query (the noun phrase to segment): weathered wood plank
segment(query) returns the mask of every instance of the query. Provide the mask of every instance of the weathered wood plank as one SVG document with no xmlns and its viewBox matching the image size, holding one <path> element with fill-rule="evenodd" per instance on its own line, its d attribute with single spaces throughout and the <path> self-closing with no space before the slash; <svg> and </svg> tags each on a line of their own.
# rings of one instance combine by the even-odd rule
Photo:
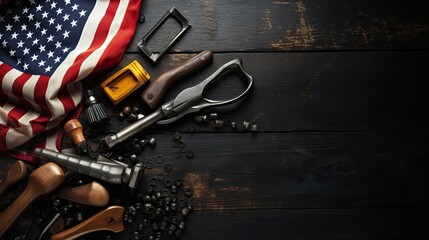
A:
<svg viewBox="0 0 429 240">
<path fill-rule="evenodd" d="M 365 133 L 285 133 L 281 134 L 263 133 L 254 135 L 246 134 L 229 134 L 198 133 L 194 134 L 185 134 L 183 140 L 195 154 L 194 159 L 189 159 L 183 154 L 178 154 L 179 148 L 171 147 L 172 134 L 146 134 L 139 137 L 146 138 L 153 136 L 157 139 L 157 146 L 153 148 L 147 147 L 140 156 L 141 161 L 163 155 L 165 163 L 160 165 L 155 162 L 153 169 L 146 169 L 143 186 L 149 185 L 151 177 L 156 177 L 167 163 L 172 165 L 173 169 L 169 179 L 184 178 L 184 184 L 193 188 L 192 202 L 197 210 L 256 209 L 305 208 L 404 207 L 428 207 L 429 196 L 424 190 L 429 183 L 427 174 L 429 153 L 425 149 L 424 141 L 411 141 L 400 136 L 389 136 Z M 120 150 L 118 154 L 127 154 Z"/>
<path fill-rule="evenodd" d="M 427 74 L 429 51 L 421 52 L 343 52 L 331 53 L 327 52 L 307 53 L 265 53 L 251 54 L 245 53 L 215 54 L 213 63 L 172 89 L 165 99 L 172 99 L 184 88 L 197 84 L 226 62 L 238 57 L 243 58 L 243 66 L 255 79 L 254 87 L 244 104 L 222 115 L 240 123 L 244 120 L 259 123 L 261 131 L 294 131 L 309 130 L 324 131 L 393 130 L 418 131 L 425 126 L 429 119 L 420 111 L 426 107 L 421 99 L 426 95 L 424 85 Z M 153 78 L 172 67 L 177 66 L 193 56 L 188 54 L 174 54 L 165 56 L 157 66 L 152 65 L 139 54 L 126 54 L 120 64 L 99 75 L 93 85 L 106 106 L 112 110 L 111 114 L 116 114 L 122 105 L 114 107 L 100 90 L 97 84 L 135 59 L 141 62 Z M 237 93 L 243 88 L 235 78 L 228 78 L 220 87 L 209 92 L 214 97 L 219 99 L 231 97 L 230 91 Z M 155 129 L 173 130 L 178 129 L 186 130 L 193 123 L 192 116 L 164 128 L 159 127 Z M 138 96 L 141 90 L 137 90 L 135 94 L 124 102 L 141 105 L 141 101 Z M 198 131 L 213 131 L 210 127 L 197 126 Z"/>
<path fill-rule="evenodd" d="M 330 239 L 427 239 L 429 235 L 425 229 L 425 223 L 429 213 L 429 209 L 411 209 L 407 208 L 391 209 L 381 209 L 373 208 L 371 209 L 300 209 L 296 210 L 290 209 L 284 210 L 220 211 L 210 212 L 212 211 L 195 212 L 190 216 L 186 231 L 183 236 L 186 239 L 274 239 L 315 239 L 319 240 Z"/>
<path fill-rule="evenodd" d="M 171 1 L 143 1 L 142 14 L 147 18 L 143 24 L 139 24 L 134 38 L 127 52 L 138 52 L 137 43 L 173 5 L 186 16 L 192 25 L 191 30 L 170 50 L 177 52 L 197 52 L 207 49 L 215 51 L 279 51 L 302 50 L 332 50 L 369 49 L 411 49 L 428 48 L 429 28 L 428 5 L 427 1 L 399 1 L 393 2 L 386 0 L 374 2 L 368 0 L 356 2 L 350 1 L 345 2 L 308 0 L 282 1 L 224 1 L 220 0 L 202 1 L 179 0 Z M 155 50 L 160 50 L 179 29 L 178 25 L 172 20 L 153 41 L 149 42 Z"/>
</svg>

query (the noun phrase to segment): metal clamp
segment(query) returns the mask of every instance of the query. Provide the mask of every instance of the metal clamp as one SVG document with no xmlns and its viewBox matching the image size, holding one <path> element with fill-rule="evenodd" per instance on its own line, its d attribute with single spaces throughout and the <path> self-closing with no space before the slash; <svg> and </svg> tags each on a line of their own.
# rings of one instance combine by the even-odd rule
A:
<svg viewBox="0 0 429 240">
<path fill-rule="evenodd" d="M 185 31 L 191 26 L 186 18 L 174 7 L 168 11 L 146 35 L 142 38 L 138 44 L 139 47 L 155 64 L 159 58 L 172 46 Z M 166 19 L 171 16 L 172 16 L 176 18 L 181 24 L 182 25 L 182 29 L 171 41 L 163 50 L 158 53 L 153 53 L 147 46 L 147 42 L 150 38 L 151 36 L 166 20 Z"/>
</svg>

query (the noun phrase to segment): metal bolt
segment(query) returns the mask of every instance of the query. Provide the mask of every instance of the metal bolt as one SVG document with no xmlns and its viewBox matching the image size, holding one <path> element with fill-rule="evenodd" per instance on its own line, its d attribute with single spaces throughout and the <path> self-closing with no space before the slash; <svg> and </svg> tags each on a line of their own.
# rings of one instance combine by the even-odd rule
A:
<svg viewBox="0 0 429 240">
<path fill-rule="evenodd" d="M 118 115 L 119 116 L 122 121 L 125 117 L 123 112 L 119 112 Z"/>
<path fill-rule="evenodd" d="M 156 222 L 151 225 L 152 229 L 156 231 L 157 230 L 159 229 L 159 226 Z"/>
<path fill-rule="evenodd" d="M 140 16 L 138 21 L 140 22 L 138 23 L 143 23 L 145 21 L 145 17 L 146 16 L 142 15 Z"/>
<path fill-rule="evenodd" d="M 259 129 L 257 124 L 252 124 L 249 129 L 250 132 L 257 132 L 258 130 Z"/>
<path fill-rule="evenodd" d="M 231 122 L 231 128 L 235 130 L 236 128 L 237 130 L 237 123 L 235 122 Z"/>
<path fill-rule="evenodd" d="M 217 113 L 210 113 L 209 117 L 210 117 L 211 120 L 217 119 L 218 115 Z"/>
<path fill-rule="evenodd" d="M 209 122 L 210 119 L 209 116 L 205 115 L 202 115 L 201 118 L 202 122 Z"/>
<path fill-rule="evenodd" d="M 131 156 L 130 154 L 130 159 L 132 163 L 136 163 L 138 161 L 138 157 L 134 154 L 132 154 Z"/>
<path fill-rule="evenodd" d="M 173 185 L 172 187 L 171 185 L 170 192 L 173 193 L 177 193 L 178 189 L 177 190 L 177 186 Z"/>
<path fill-rule="evenodd" d="M 122 110 L 122 112 L 124 115 L 125 116 L 129 116 L 131 113 L 131 108 L 129 106 L 125 106 Z"/>
<path fill-rule="evenodd" d="M 190 214 L 188 213 L 192 212 L 187 208 L 182 208 L 181 210 L 181 214 L 185 217 L 188 215 Z"/>
<path fill-rule="evenodd" d="M 146 116 L 140 113 L 138 114 L 137 115 L 137 120 L 139 120 L 145 117 Z"/>
<path fill-rule="evenodd" d="M 136 115 L 140 113 L 140 108 L 136 106 L 133 106 L 132 109 L 132 113 L 134 113 Z"/>
<path fill-rule="evenodd" d="M 194 117 L 194 121 L 198 123 L 201 123 L 203 121 L 202 116 L 198 115 Z"/>
<path fill-rule="evenodd" d="M 155 209 L 153 205 L 149 203 L 146 203 L 144 206 L 144 212 L 147 214 L 153 214 L 155 211 Z"/>
<path fill-rule="evenodd" d="M 130 116 L 127 117 L 127 121 L 131 122 L 131 123 L 136 121 L 137 119 L 137 115 L 136 115 L 132 113 L 128 115 Z"/>
<path fill-rule="evenodd" d="M 152 146 L 156 146 L 157 143 L 155 138 L 151 138 L 149 141 L 149 142 Z"/>
<path fill-rule="evenodd" d="M 164 221 L 161 221 L 159 228 L 164 231 L 167 229 L 168 225 L 168 223 Z"/>
<path fill-rule="evenodd" d="M 244 121 L 243 124 L 243 128 L 246 132 L 249 128 L 250 126 L 250 123 L 246 121 Z"/>
<path fill-rule="evenodd" d="M 179 132 L 175 132 L 174 135 L 174 140 L 178 141 L 179 140 L 182 138 L 182 134 Z"/>
<path fill-rule="evenodd" d="M 183 230 L 185 227 L 185 222 L 183 221 L 181 221 L 178 226 L 179 228 Z"/>
<path fill-rule="evenodd" d="M 140 154 L 142 152 L 142 148 L 139 143 L 135 143 L 134 145 L 133 143 L 133 152 L 137 154 Z"/>
<path fill-rule="evenodd" d="M 147 142 L 147 140 L 141 139 L 139 142 L 140 146 L 142 147 L 146 146 Z"/>
<path fill-rule="evenodd" d="M 214 123 L 214 128 L 219 129 L 223 128 L 224 124 L 224 121 L 222 120 L 215 120 Z"/>
<path fill-rule="evenodd" d="M 179 237 L 182 235 L 182 230 L 178 229 L 175 233 L 176 236 Z"/>
<path fill-rule="evenodd" d="M 79 212 L 78 213 L 77 212 L 75 217 L 77 222 L 82 222 L 84 219 L 83 214 Z"/>
</svg>

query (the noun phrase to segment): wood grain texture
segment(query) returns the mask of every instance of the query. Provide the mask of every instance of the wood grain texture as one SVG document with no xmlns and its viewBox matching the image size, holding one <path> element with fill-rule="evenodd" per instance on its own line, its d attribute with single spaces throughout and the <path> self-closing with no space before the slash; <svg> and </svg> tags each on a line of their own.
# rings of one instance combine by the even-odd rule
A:
<svg viewBox="0 0 429 240">
<path fill-rule="evenodd" d="M 399 130 L 403 128 L 410 128 L 415 131 L 426 131 L 424 127 L 429 120 L 421 111 L 426 105 L 420 99 L 425 96 L 424 79 L 428 65 L 429 52 L 383 52 L 295 53 L 265 53 L 251 54 L 245 53 L 215 54 L 213 63 L 179 84 L 166 95 L 165 101 L 173 99 L 182 90 L 198 83 L 207 77 L 226 62 L 238 57 L 243 59 L 243 67 L 255 78 L 253 89 L 242 105 L 228 111 L 224 116 L 241 123 L 245 120 L 259 123 L 261 131 L 350 131 Z M 135 59 L 141 62 L 151 75 L 155 78 L 164 71 L 181 64 L 194 55 L 184 54 L 167 55 L 155 68 L 139 54 L 126 54 L 121 63 L 96 77 L 97 81 L 101 81 Z M 231 93 L 242 91 L 242 85 L 234 78 L 227 78 L 218 88 L 209 92 L 214 98 L 219 99 L 231 97 Z M 153 130 L 187 130 L 193 121 L 186 120 L 180 121 L 165 127 L 158 127 Z M 106 105 L 111 115 L 117 115 L 122 105 L 116 108 L 106 100 L 106 95 L 96 88 L 99 97 Z M 140 92 L 128 98 L 128 104 L 144 107 L 139 98 Z M 212 128 L 197 126 L 197 131 L 217 131 Z M 87 120 L 82 120 L 83 125 Z"/>
<path fill-rule="evenodd" d="M 6 173 L 6 174 L 0 182 L 0 195 L 2 195 L 9 187 L 25 178 L 25 177 L 27 173 L 27 167 L 23 161 L 18 160 L 13 163 L 10 166 Z"/>
<path fill-rule="evenodd" d="M 110 199 L 109 193 L 104 186 L 99 183 L 95 181 L 81 186 L 70 188 L 62 187 L 55 195 L 68 200 L 74 202 L 91 206 L 104 207 L 109 203 Z"/>
<path fill-rule="evenodd" d="M 54 163 L 46 163 L 38 168 L 30 174 L 29 178 L 29 182 L 27 186 L 22 193 L 4 212 L 0 214 L 0 237 L 4 234 L 9 227 L 25 209 L 30 203 L 40 196 L 45 195 L 51 192 L 61 185 L 64 180 L 64 174 L 62 170 L 59 166 Z"/>
<path fill-rule="evenodd" d="M 197 210 L 210 211 L 222 211 L 236 209 L 322 208 L 385 207 L 427 207 L 429 195 L 421 191 L 429 182 L 426 171 L 429 166 L 425 159 L 429 156 L 427 152 L 418 150 L 424 148 L 424 144 L 411 143 L 399 136 L 369 133 L 287 133 L 241 134 L 225 133 L 221 134 L 198 133 L 194 134 L 185 134 L 183 140 L 195 154 L 194 159 L 188 159 L 183 155 L 176 157 L 178 149 L 170 147 L 171 134 L 144 135 L 146 137 L 155 137 L 158 143 L 156 149 L 146 149 L 142 159 L 154 158 L 158 155 L 162 155 L 167 163 L 171 164 L 177 177 L 183 177 L 184 184 L 193 187 L 192 200 Z M 162 166 L 156 166 L 152 169 L 145 169 L 145 181 L 149 183 L 151 178 L 162 172 Z"/>
<path fill-rule="evenodd" d="M 140 134 L 140 138 L 156 137 L 158 143 L 155 148 L 146 148 L 140 156 L 141 161 L 162 154 L 166 163 L 173 165 L 173 174 L 170 178 L 183 177 L 185 186 L 192 186 L 195 211 L 189 216 L 183 239 L 416 239 L 428 239 L 427 226 L 429 194 L 426 190 L 429 182 L 427 173 L 429 152 L 427 148 L 429 136 L 425 86 L 427 75 L 429 52 L 429 2 L 421 0 L 403 1 L 332 1 L 303 0 L 285 1 L 162 0 L 142 2 L 141 14 L 145 16 L 146 22 L 137 25 L 137 31 L 121 62 L 116 66 L 95 76 L 93 83 L 97 96 L 108 108 L 111 123 L 103 129 L 104 133 L 116 132 L 129 124 L 115 117 L 124 104 L 114 107 L 98 87 L 99 83 L 134 60 L 138 60 L 154 79 L 167 70 L 180 65 L 203 50 L 209 49 L 215 53 L 213 63 L 177 85 L 166 94 L 165 100 L 170 100 L 185 88 L 194 85 L 204 79 L 226 62 L 238 57 L 243 58 L 243 66 L 255 79 L 255 86 L 247 99 L 235 109 L 210 110 L 241 124 L 245 120 L 259 124 L 260 132 L 256 134 L 244 133 L 240 128 L 236 131 L 229 129 L 216 130 L 208 125 L 197 125 L 190 116 L 168 126 L 155 126 Z M 174 5 L 193 25 L 156 65 L 145 58 L 136 44 L 162 16 Z M 179 30 L 174 20 L 169 20 L 149 42 L 149 47 L 156 52 Z M 170 145 L 172 133 L 178 130 L 185 132 L 184 141 L 195 153 L 195 158 L 177 157 L 178 153 Z M 210 93 L 212 97 L 222 98 L 241 89 L 229 76 L 223 86 Z M 139 89 L 125 101 L 129 104 L 144 107 L 145 115 L 151 111 L 141 102 Z M 156 164 L 153 169 L 145 170 L 143 185 L 149 182 L 150 178 L 160 173 L 162 166 Z M 128 196 L 128 189 L 118 186 L 108 186 L 113 188 L 112 195 Z M 112 236 L 116 239 L 132 239 L 133 235 L 131 229 Z M 101 233 L 88 239 L 101 239 L 112 233 Z M 86 130 L 88 126 L 84 115 L 80 119 Z M 73 147 L 70 140 L 66 139 L 62 146 Z M 0 165 L 0 174 L 5 174 L 4 160 Z M 192 125 L 196 127 L 196 133 L 190 134 Z"/>
<path fill-rule="evenodd" d="M 97 231 L 104 230 L 115 232 L 120 232 L 124 230 L 124 227 L 122 219 L 124 208 L 121 206 L 111 206 L 73 227 L 63 231 L 55 234 L 51 236 L 51 240 L 71 240 L 79 237 L 88 233 Z"/>
<path fill-rule="evenodd" d="M 138 24 L 135 36 L 126 52 L 139 52 L 137 45 L 139 41 L 171 7 L 175 6 L 189 21 L 192 26 L 189 30 L 169 51 L 174 52 L 199 52 L 206 49 L 210 49 L 214 52 L 225 51 L 263 51 L 330 50 L 387 49 L 415 49 L 428 48 L 429 22 L 427 1 L 418 0 L 393 2 L 386 0 L 374 2 L 369 0 L 340 2 L 332 0 L 322 2 L 315 0 L 274 1 L 270 0 L 232 1 L 212 0 L 200 1 L 180 0 L 168 1 L 144 1 L 141 13 L 147 18 L 143 24 Z M 171 22 L 155 37 L 149 41 L 149 46 L 158 51 L 180 30 L 179 25 Z"/>
<path fill-rule="evenodd" d="M 191 215 L 182 239 L 205 239 L 209 240 L 222 239 L 252 240 L 261 239 L 316 239 L 320 240 L 343 239 L 359 240 L 364 239 L 427 239 L 429 235 L 426 230 L 425 220 L 429 214 L 429 209 L 397 208 L 365 208 L 361 209 L 284 209 L 240 211 L 206 211 L 196 212 Z"/>
</svg>

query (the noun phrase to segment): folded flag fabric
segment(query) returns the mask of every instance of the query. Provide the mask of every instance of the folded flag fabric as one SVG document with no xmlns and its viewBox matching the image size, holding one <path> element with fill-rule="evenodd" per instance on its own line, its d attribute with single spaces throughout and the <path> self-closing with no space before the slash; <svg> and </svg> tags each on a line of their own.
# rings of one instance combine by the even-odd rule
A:
<svg viewBox="0 0 429 240">
<path fill-rule="evenodd" d="M 81 103 L 83 89 L 81 80 L 93 73 L 107 68 L 117 63 L 120 59 L 134 34 L 140 8 L 140 0 L 31 0 L 27 1 L 14 1 L 0 6 L 0 151 L 6 151 L 14 149 L 38 135 L 56 127 Z M 38 140 L 36 144 L 40 147 L 59 149 L 58 134 L 52 134 L 46 138 Z M 31 153 L 22 152 L 13 154 L 22 159 L 32 161 Z"/>
</svg>

